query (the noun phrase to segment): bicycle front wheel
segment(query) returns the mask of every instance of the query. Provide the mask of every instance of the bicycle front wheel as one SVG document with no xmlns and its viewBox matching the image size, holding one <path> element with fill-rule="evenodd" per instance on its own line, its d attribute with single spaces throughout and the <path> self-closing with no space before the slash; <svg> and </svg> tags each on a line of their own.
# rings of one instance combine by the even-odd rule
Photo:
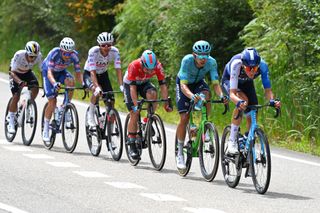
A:
<svg viewBox="0 0 320 213">
<path fill-rule="evenodd" d="M 106 119 L 107 137 L 107 141 L 108 149 L 111 153 L 112 158 L 116 161 L 118 161 L 121 159 L 123 146 L 123 136 L 121 120 L 118 112 L 116 109 L 112 108 L 108 113 Z"/>
<path fill-rule="evenodd" d="M 68 103 L 65 107 L 65 108 L 62 115 L 62 138 L 64 146 L 67 152 L 72 153 L 75 149 L 77 144 L 79 131 L 79 125 L 78 114 L 76 108 L 72 103 Z"/>
<path fill-rule="evenodd" d="M 133 159 L 130 155 L 130 147 L 128 143 L 128 126 L 130 118 L 130 114 L 128 114 L 126 118 L 124 127 L 125 141 L 125 148 L 128 159 L 131 165 L 135 166 L 139 163 L 140 159 Z"/>
<path fill-rule="evenodd" d="M 8 132 L 9 118 L 8 114 L 9 112 L 9 108 L 12 98 L 9 99 L 11 100 L 9 100 L 6 108 L 5 119 L 5 123 L 4 121 L 5 125 L 4 124 L 5 131 L 5 135 L 8 142 L 12 142 L 14 139 L 16 135 L 18 127 L 16 120 L 15 123 L 15 133 L 12 133 L 14 134 Z"/>
<path fill-rule="evenodd" d="M 28 146 L 32 143 L 35 133 L 37 125 L 37 107 L 35 102 L 33 99 L 29 99 L 31 100 L 28 100 L 27 105 L 23 114 L 22 121 L 22 137 L 24 145 Z"/>
<path fill-rule="evenodd" d="M 102 142 L 102 132 L 99 126 L 97 125 L 94 127 L 90 127 L 88 123 L 88 119 L 89 107 L 88 107 L 86 112 L 85 123 L 85 127 L 87 142 L 90 152 L 93 156 L 99 156 L 101 150 Z M 97 110 L 95 110 L 94 117 L 95 121 L 98 122 L 98 114 Z"/>
<path fill-rule="evenodd" d="M 230 156 L 226 154 L 227 150 L 228 146 L 227 148 L 228 142 L 227 144 L 228 139 L 230 136 L 230 126 L 228 126 L 224 129 L 221 141 L 221 164 L 223 176 L 225 180 L 225 181 L 229 187 L 234 188 L 238 185 L 241 177 L 242 167 L 242 163 L 240 162 L 236 163 L 235 157 L 234 156 Z"/>
<path fill-rule="evenodd" d="M 49 122 L 50 123 L 49 126 L 50 141 L 48 142 L 43 141 L 44 143 L 45 148 L 46 148 L 50 150 L 53 146 L 55 141 L 56 136 L 56 132 L 57 126 L 56 122 L 53 118 L 54 116 L 54 114 Z M 45 113 L 46 109 L 48 106 L 48 102 L 47 102 L 44 107 L 42 112 L 41 127 L 41 136 L 43 133 L 44 125 Z"/>
<path fill-rule="evenodd" d="M 251 172 L 253 183 L 257 192 L 260 194 L 264 194 L 267 190 L 268 189 L 271 177 L 271 159 L 270 150 L 267 138 L 262 130 L 258 128 L 258 129 L 255 130 L 255 137 L 254 141 L 251 142 L 250 147 L 250 160 Z"/>
<path fill-rule="evenodd" d="M 200 140 L 199 153 L 199 157 L 201 172 L 206 181 L 212 181 L 215 177 L 218 169 L 219 161 L 219 140 L 218 133 L 216 128 L 212 123 L 208 122 L 204 124 L 204 130 L 201 135 Z"/>
<path fill-rule="evenodd" d="M 166 157 L 166 136 L 164 126 L 162 120 L 159 115 L 155 114 L 154 113 L 150 119 L 149 118 L 148 125 L 147 136 L 149 155 L 152 163 L 154 167 L 157 171 L 160 171 L 163 167 L 165 163 Z"/>
</svg>

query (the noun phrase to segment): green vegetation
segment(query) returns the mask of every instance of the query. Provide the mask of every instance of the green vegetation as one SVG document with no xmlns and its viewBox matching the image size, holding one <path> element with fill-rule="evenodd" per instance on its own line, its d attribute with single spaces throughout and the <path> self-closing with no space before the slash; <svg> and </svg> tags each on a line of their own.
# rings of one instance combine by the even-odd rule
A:
<svg viewBox="0 0 320 213">
<path fill-rule="evenodd" d="M 182 57 L 191 52 L 192 43 L 200 39 L 208 40 L 213 46 L 212 56 L 217 59 L 220 76 L 222 74 L 224 66 L 233 55 L 239 52 L 246 46 L 255 46 L 269 65 L 273 91 L 282 101 L 282 116 L 278 119 L 274 119 L 271 109 L 259 112 L 259 122 L 267 133 L 271 142 L 277 145 L 300 151 L 320 155 L 320 37 L 319 33 L 320 25 L 320 6 L 317 0 L 296 0 L 286 1 L 264 0 L 205 0 L 201 1 L 191 0 L 127 0 L 123 1 L 75 0 L 58 1 L 52 0 L 2 0 L 0 4 L 0 41 L 1 45 L 0 60 L 1 71 L 7 72 L 9 62 L 15 51 L 22 49 L 28 40 L 36 40 L 40 43 L 42 51 L 45 57 L 49 50 L 58 45 L 63 36 L 70 36 L 75 40 L 83 64 L 90 47 L 96 44 L 96 36 L 103 31 L 112 31 L 116 38 L 116 46 L 120 49 L 123 65 L 123 72 L 132 60 L 138 58 L 144 49 L 148 48 L 153 49 L 166 70 L 171 97 L 175 98 L 175 79 Z M 221 129 L 230 122 L 231 112 L 224 116 L 220 115 L 223 110 L 222 106 L 214 105 L 211 118 L 217 125 Z M 167 115 L 160 106 L 159 111 L 168 122 L 177 123 L 178 115 L 176 111 Z M 261 81 L 255 81 L 260 103 L 265 103 Z M 117 108 L 127 111 L 120 97 L 117 101 Z M 116 79 L 113 75 L 113 85 L 117 85 Z M 111 68 L 110 73 L 114 73 Z"/>
</svg>

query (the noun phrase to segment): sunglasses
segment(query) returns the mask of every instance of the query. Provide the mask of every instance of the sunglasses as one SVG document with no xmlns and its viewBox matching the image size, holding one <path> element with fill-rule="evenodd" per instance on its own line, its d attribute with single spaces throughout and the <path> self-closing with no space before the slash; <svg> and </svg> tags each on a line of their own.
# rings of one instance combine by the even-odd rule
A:
<svg viewBox="0 0 320 213">
<path fill-rule="evenodd" d="M 105 47 L 111 47 L 113 45 L 109 43 L 105 43 L 107 44 L 102 44 L 99 46 L 104 48 Z"/>
<path fill-rule="evenodd" d="M 195 54 L 197 59 L 208 59 L 209 55 L 210 54 L 200 54 L 202 55 L 198 54 Z"/>
<path fill-rule="evenodd" d="M 38 56 L 27 56 L 31 59 L 34 59 Z"/>
<path fill-rule="evenodd" d="M 72 52 L 70 52 L 62 51 L 62 55 L 66 57 L 70 57 L 72 54 Z"/>
<path fill-rule="evenodd" d="M 255 72 L 254 73 L 258 71 L 259 66 L 254 66 L 252 67 L 248 66 L 244 66 L 245 71 L 249 73 L 251 72 Z"/>
</svg>

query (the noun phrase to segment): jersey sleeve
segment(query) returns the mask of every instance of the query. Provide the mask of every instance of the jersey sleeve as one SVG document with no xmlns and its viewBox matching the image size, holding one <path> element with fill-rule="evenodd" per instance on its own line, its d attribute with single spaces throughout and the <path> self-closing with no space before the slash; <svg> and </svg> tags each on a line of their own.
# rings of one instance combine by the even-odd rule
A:
<svg viewBox="0 0 320 213">
<path fill-rule="evenodd" d="M 72 58 L 74 66 L 75 73 L 76 72 L 80 72 L 81 71 L 80 62 L 78 55 L 79 54 L 74 53 L 73 55 L 72 53 Z"/>
<path fill-rule="evenodd" d="M 188 69 L 188 64 L 186 59 L 184 58 L 181 62 L 180 71 L 179 69 L 179 74 L 180 82 L 184 84 L 188 84 L 188 77 L 187 73 Z"/>
<path fill-rule="evenodd" d="M 240 72 L 241 66 L 241 60 L 235 60 L 231 62 L 230 67 L 230 89 L 238 89 L 238 77 Z"/>
<path fill-rule="evenodd" d="M 19 56 L 16 52 L 11 60 L 10 66 L 12 71 L 16 71 L 18 68 L 18 64 Z"/>
<path fill-rule="evenodd" d="M 121 67 L 121 63 L 120 54 L 118 50 L 118 49 L 115 48 L 116 51 L 114 53 L 114 68 L 116 69 L 120 69 Z"/>
<path fill-rule="evenodd" d="M 263 86 L 265 89 L 270 88 L 271 88 L 271 82 L 269 76 L 269 71 L 268 66 L 263 60 L 260 64 L 261 76 Z"/>
<path fill-rule="evenodd" d="M 89 70 L 87 71 L 91 71 L 96 70 L 96 59 L 95 61 L 96 56 L 95 52 L 91 50 L 89 50 L 88 55 L 87 63 L 87 67 L 85 67 Z"/>
<path fill-rule="evenodd" d="M 159 82 L 163 81 L 165 78 L 164 68 L 163 67 L 161 63 L 159 61 L 156 67 L 156 75 Z"/>
<path fill-rule="evenodd" d="M 48 57 L 47 61 L 48 59 L 48 71 L 49 69 L 53 70 L 54 68 L 55 62 L 59 56 L 59 52 L 57 51 L 53 51 L 49 53 Z"/>
<path fill-rule="evenodd" d="M 130 64 L 129 65 L 127 71 L 128 72 L 127 79 L 127 80 L 131 82 L 130 84 L 135 84 L 136 78 L 138 74 L 137 70 L 138 70 L 136 66 L 132 63 Z"/>
<path fill-rule="evenodd" d="M 211 80 L 213 84 L 219 84 L 219 78 L 217 69 L 217 65 L 216 60 L 213 59 L 212 66 L 211 64 L 210 74 Z"/>
</svg>

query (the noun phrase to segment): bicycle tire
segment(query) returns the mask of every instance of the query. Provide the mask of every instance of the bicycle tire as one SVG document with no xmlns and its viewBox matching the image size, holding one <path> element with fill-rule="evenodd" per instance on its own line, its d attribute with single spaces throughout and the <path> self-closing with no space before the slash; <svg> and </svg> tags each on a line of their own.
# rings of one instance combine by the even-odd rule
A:
<svg viewBox="0 0 320 213">
<path fill-rule="evenodd" d="M 221 141 L 221 148 L 220 146 L 221 154 L 221 165 L 223 176 L 225 181 L 229 187 L 234 188 L 238 185 L 241 177 L 242 167 L 242 162 L 238 162 L 238 165 L 235 165 L 234 157 L 233 159 L 230 157 L 226 155 L 227 147 L 226 145 L 230 134 L 230 129 L 231 129 L 230 125 L 226 127 L 225 126 L 223 133 Z M 230 173 L 231 168 L 232 166 L 234 170 L 230 176 Z"/>
<path fill-rule="evenodd" d="M 89 149 L 90 153 L 94 156 L 99 156 L 99 155 L 101 151 L 102 142 L 101 131 L 98 125 L 94 128 L 90 128 L 90 127 L 87 122 L 88 119 L 87 118 L 89 110 L 89 107 L 88 107 L 86 112 L 85 123 L 85 127 L 87 142 Z M 93 149 L 93 137 L 97 138 L 96 139 L 96 144 Z M 98 118 L 97 112 L 96 109 L 94 114 L 96 117 L 96 121 Z"/>
<path fill-rule="evenodd" d="M 148 148 L 150 159 L 152 163 L 152 164 L 157 171 L 160 171 L 163 167 L 165 163 L 166 157 L 166 135 L 164 127 L 163 122 L 160 116 L 156 114 L 153 114 L 151 118 L 149 118 L 147 126 L 148 126 L 147 134 L 147 138 Z M 159 153 L 161 152 L 162 153 L 158 155 L 160 156 L 159 163 L 156 154 L 155 156 L 156 151 L 157 148 L 161 149 Z M 155 124 L 154 126 L 152 125 Z"/>
<path fill-rule="evenodd" d="M 250 144 L 250 164 L 251 172 L 253 183 L 257 192 L 260 194 L 264 194 L 268 189 L 270 183 L 271 175 L 271 159 L 269 143 L 267 138 L 262 130 L 262 129 L 259 128 L 255 130 L 255 138 Z M 261 182 L 259 181 L 264 179 L 260 177 L 259 167 L 262 166 L 262 168 L 266 168 L 266 173 L 265 178 L 263 183 L 259 183 Z M 259 149 L 258 144 L 261 148 Z"/>
<path fill-rule="evenodd" d="M 186 131 L 188 135 L 186 135 L 186 138 L 188 138 L 188 140 L 185 144 L 183 150 L 186 167 L 185 169 L 181 169 L 177 168 L 179 175 L 184 177 L 185 176 L 189 173 L 191 167 L 192 161 L 192 149 L 191 138 L 189 130 L 189 123 L 187 126 L 187 131 Z M 175 161 L 178 153 L 178 144 L 177 135 L 175 138 Z"/>
<path fill-rule="evenodd" d="M 129 150 L 129 146 L 127 142 L 128 140 L 128 125 L 130 117 L 130 114 L 128 114 L 125 121 L 124 131 L 125 137 L 124 136 L 125 140 L 125 148 L 127 156 L 127 157 L 129 161 L 132 166 L 136 166 L 139 163 L 140 159 L 132 159 L 132 157 L 130 155 Z M 138 150 L 138 147 L 137 148 Z"/>
<path fill-rule="evenodd" d="M 23 144 L 27 146 L 29 146 L 32 142 L 36 131 L 37 123 L 37 106 L 34 100 L 32 99 L 28 100 L 28 101 L 22 116 L 22 136 Z M 31 134 L 29 138 L 27 138 L 26 133 L 26 125 L 30 125 L 30 127 L 33 123 L 32 131 Z M 29 107 L 33 108 L 32 113 L 33 117 L 26 118 L 27 112 L 28 109 L 29 111 Z M 26 123 L 27 122 L 29 123 Z"/>
<path fill-rule="evenodd" d="M 51 132 L 50 141 L 48 142 L 43 141 L 45 148 L 47 148 L 49 151 L 53 146 L 55 141 L 56 135 L 56 122 L 55 120 L 51 118 L 53 120 L 51 120 L 49 129 L 51 129 Z M 45 115 L 45 111 L 48 105 L 48 102 L 47 102 L 44 107 L 42 112 L 41 127 L 41 135 L 42 135 L 44 127 L 44 121 Z M 54 115 L 51 116 L 54 117 Z"/>
<path fill-rule="evenodd" d="M 72 153 L 75 149 L 77 145 L 79 132 L 79 121 L 78 114 L 76 108 L 73 103 L 68 103 L 65 107 L 62 114 L 62 138 L 63 144 L 67 152 Z M 66 134 L 70 129 L 71 133 L 74 133 L 73 141 L 71 140 L 67 140 L 66 138 Z M 71 120 L 72 121 L 67 121 L 66 117 L 69 115 L 67 114 L 70 110 Z M 72 141 L 71 146 L 69 146 L 68 141 Z"/>
<path fill-rule="evenodd" d="M 11 102 L 12 98 L 13 97 L 11 97 L 8 102 L 6 109 L 4 124 L 5 135 L 8 142 L 12 142 L 13 141 L 15 137 L 17 132 L 18 126 L 17 122 L 15 120 L 15 131 L 16 129 L 15 133 L 12 134 L 8 132 L 8 127 L 7 127 L 9 123 L 8 119 L 7 119 L 9 111 L 9 106 Z"/>
<path fill-rule="evenodd" d="M 112 157 L 115 161 L 119 161 L 121 159 L 123 147 L 123 136 L 121 120 L 119 114 L 117 110 L 113 108 L 111 108 L 108 113 L 108 114 L 105 119 L 106 119 L 107 137 L 107 145 Z M 107 119 L 111 119 L 111 116 L 113 116 L 114 115 L 115 122 L 112 126 L 112 122 Z M 117 144 L 115 143 L 116 139 L 119 139 Z"/>
<path fill-rule="evenodd" d="M 200 140 L 199 151 L 199 157 L 201 172 L 206 181 L 211 182 L 215 177 L 216 176 L 219 165 L 219 139 L 218 132 L 215 126 L 210 122 L 206 122 L 204 125 L 204 130 L 201 134 Z M 207 156 L 213 163 L 212 165 L 206 166 L 205 159 Z M 210 131 L 210 141 L 205 141 L 205 134 L 207 134 L 207 131 Z"/>
</svg>

